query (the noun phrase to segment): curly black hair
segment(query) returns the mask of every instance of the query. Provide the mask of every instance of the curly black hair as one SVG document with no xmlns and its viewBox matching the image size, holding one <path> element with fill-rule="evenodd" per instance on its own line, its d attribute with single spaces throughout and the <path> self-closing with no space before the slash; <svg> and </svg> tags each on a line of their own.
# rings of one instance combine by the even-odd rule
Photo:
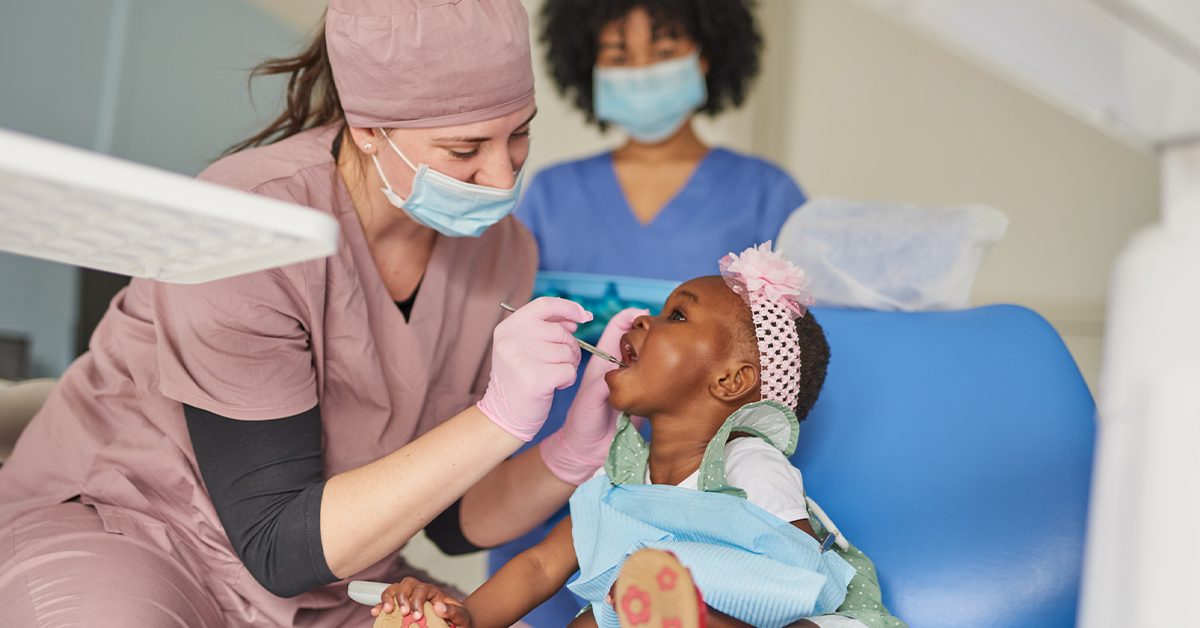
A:
<svg viewBox="0 0 1200 628">
<path fill-rule="evenodd" d="M 816 320 L 813 313 L 810 309 L 805 315 L 794 322 L 798 336 L 801 359 L 800 380 L 796 406 L 794 410 L 799 421 L 803 421 L 814 406 L 823 387 L 831 354 L 823 329 Z M 739 333 L 739 341 L 757 349 L 757 337 L 752 317 L 746 307 L 746 315 L 742 317 Z"/>
<path fill-rule="evenodd" d="M 801 378 L 795 410 L 798 420 L 803 421 L 815 404 L 825 381 L 829 362 L 831 355 L 829 346 L 823 330 L 810 309 L 805 315 L 795 321 L 798 334 L 801 354 Z"/>
<path fill-rule="evenodd" d="M 574 93 L 574 104 L 603 130 L 608 126 L 595 117 L 593 105 L 593 71 L 599 51 L 599 35 L 604 26 L 629 14 L 633 9 L 641 7 L 647 11 L 656 29 L 661 25 L 680 25 L 687 36 L 697 44 L 701 55 L 708 62 L 707 83 L 708 101 L 699 111 L 712 115 L 722 111 L 731 103 L 735 108 L 743 103 L 751 82 L 760 69 L 759 57 L 762 47 L 762 39 L 753 18 L 754 0 L 547 0 L 542 9 L 540 41 L 547 45 L 547 61 L 560 94 Z"/>
</svg>

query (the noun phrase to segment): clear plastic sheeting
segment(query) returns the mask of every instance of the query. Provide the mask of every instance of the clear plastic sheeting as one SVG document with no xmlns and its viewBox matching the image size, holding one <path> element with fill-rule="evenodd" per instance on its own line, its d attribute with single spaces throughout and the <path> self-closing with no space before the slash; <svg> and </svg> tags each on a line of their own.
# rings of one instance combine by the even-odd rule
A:
<svg viewBox="0 0 1200 628">
<path fill-rule="evenodd" d="M 971 287 L 993 244 L 1004 235 L 1009 219 L 999 210 L 978 204 L 950 207 L 919 207 L 910 205 L 865 202 L 821 197 L 805 204 L 786 221 L 774 247 L 805 271 L 818 305 L 881 310 L 915 311 L 960 309 L 967 306 Z"/>
<path fill-rule="evenodd" d="M 199 181 L 184 176 L 0 129 L 0 250 L 114 273 L 178 283 L 196 283 L 330 255 L 337 250 L 338 226 L 334 218 L 308 208 Z"/>
<path fill-rule="evenodd" d="M 964 56 L 977 61 L 1126 141 L 1145 147 L 1200 139 L 1200 40 L 1186 28 L 1193 20 L 1200 25 L 1200 14 L 1188 0 L 858 0 L 924 32 Z"/>
</svg>

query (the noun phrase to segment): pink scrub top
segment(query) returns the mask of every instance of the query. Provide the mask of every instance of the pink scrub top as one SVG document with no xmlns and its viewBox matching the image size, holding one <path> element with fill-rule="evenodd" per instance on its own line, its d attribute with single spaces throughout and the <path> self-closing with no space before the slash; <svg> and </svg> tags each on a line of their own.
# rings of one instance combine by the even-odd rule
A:
<svg viewBox="0 0 1200 628">
<path fill-rule="evenodd" d="M 339 219 L 342 241 L 332 257 L 188 287 L 135 278 L 113 301 L 84 354 L 70 366 L 0 472 L 0 527 L 23 513 L 77 496 L 95 506 L 109 531 L 136 536 L 173 553 L 206 584 L 232 623 L 252 625 L 291 625 L 299 610 L 327 608 L 346 603 L 345 583 L 333 584 L 288 600 L 274 596 L 258 585 L 234 552 L 201 481 L 182 410 L 184 403 L 235 419 L 258 420 L 287 417 L 321 405 L 325 477 L 361 467 L 398 449 L 479 400 L 489 379 L 491 332 L 505 314 L 498 302 L 525 303 L 530 297 L 537 265 L 537 248 L 527 229 L 508 216 L 478 238 L 438 237 L 407 323 L 384 287 L 367 247 L 359 220 L 330 151 L 339 125 L 310 130 L 271 145 L 237 153 L 214 163 L 199 178 L 323 210 Z M 390 581 L 402 564 L 395 555 L 351 578 Z"/>
</svg>

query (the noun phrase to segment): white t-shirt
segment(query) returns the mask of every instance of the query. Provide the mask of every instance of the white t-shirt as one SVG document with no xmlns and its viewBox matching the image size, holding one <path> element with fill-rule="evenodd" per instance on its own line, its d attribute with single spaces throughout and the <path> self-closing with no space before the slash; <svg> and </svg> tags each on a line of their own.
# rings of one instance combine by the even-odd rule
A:
<svg viewBox="0 0 1200 628">
<path fill-rule="evenodd" d="M 779 450 L 758 437 L 743 437 L 729 440 L 724 447 L 725 472 L 728 484 L 744 490 L 750 502 L 785 521 L 791 522 L 808 519 L 801 474 Z M 682 488 L 698 489 L 698 469 L 677 485 Z M 649 465 L 647 465 L 645 484 L 651 484 Z M 594 475 L 604 474 L 603 468 Z"/>
</svg>

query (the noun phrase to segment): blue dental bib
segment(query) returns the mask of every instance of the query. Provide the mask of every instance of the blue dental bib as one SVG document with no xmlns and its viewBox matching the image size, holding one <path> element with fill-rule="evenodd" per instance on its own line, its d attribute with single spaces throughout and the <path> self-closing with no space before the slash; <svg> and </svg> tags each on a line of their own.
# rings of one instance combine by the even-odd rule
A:
<svg viewBox="0 0 1200 628">
<path fill-rule="evenodd" d="M 794 449 L 797 422 L 790 410 L 773 400 L 745 405 L 729 418 L 709 444 L 701 466 L 699 490 L 643 483 L 649 448 L 627 417 L 622 415 L 604 473 L 577 488 L 570 501 L 574 547 L 581 567 L 578 579 L 567 587 L 590 602 L 600 628 L 617 628 L 619 624 L 615 610 L 603 603 L 626 558 L 642 547 L 671 551 L 688 568 L 707 605 L 760 628 L 781 628 L 799 619 L 835 611 L 843 602 L 855 569 L 835 552 L 822 552 L 816 539 L 746 500 L 742 491 L 725 483 L 723 449 L 731 431 L 747 432 L 788 453 Z"/>
</svg>

